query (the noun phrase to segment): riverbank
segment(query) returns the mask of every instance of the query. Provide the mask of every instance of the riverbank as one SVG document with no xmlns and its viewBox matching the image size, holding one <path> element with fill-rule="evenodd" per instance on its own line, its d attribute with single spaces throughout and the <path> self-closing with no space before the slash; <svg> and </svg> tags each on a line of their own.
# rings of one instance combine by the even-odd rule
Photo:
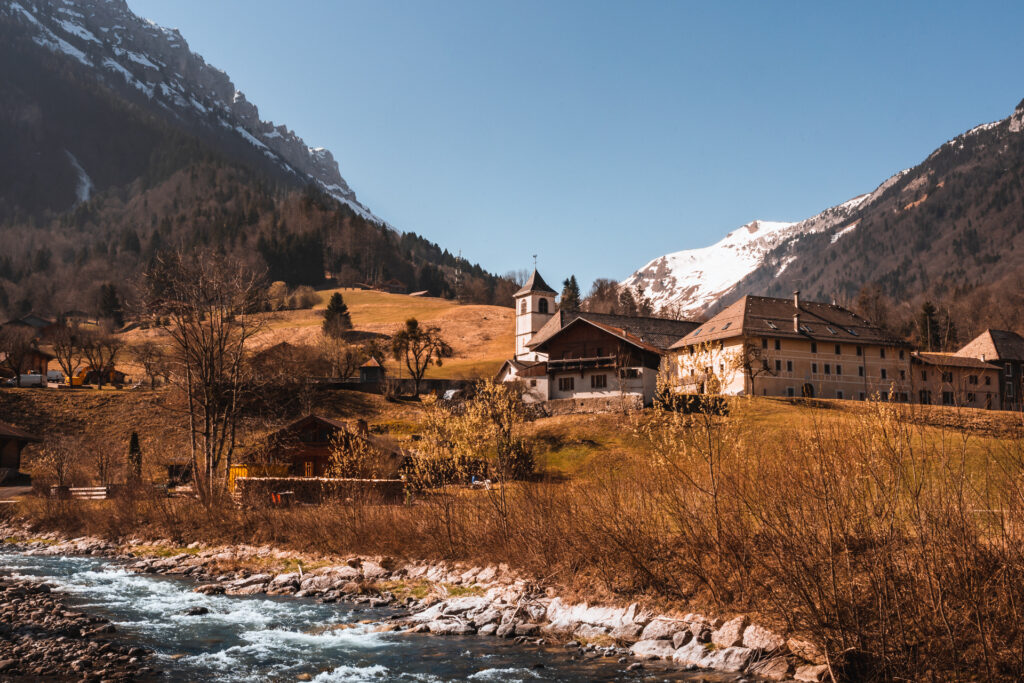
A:
<svg viewBox="0 0 1024 683">
<path fill-rule="evenodd" d="M 77 680 L 138 681 L 155 680 L 160 676 L 148 663 L 152 652 L 144 648 L 116 643 L 110 639 L 117 631 L 108 619 L 68 607 L 60 594 L 52 591 L 50 584 L 23 577 L 0 575 L 0 680 Z"/>
<path fill-rule="evenodd" d="M 388 557 L 333 557 L 285 552 L 271 548 L 240 545 L 207 547 L 199 543 L 179 548 L 166 541 L 134 539 L 122 545 L 97 538 L 66 539 L 54 532 L 34 535 L 24 528 L 6 527 L 0 530 L 8 545 L 30 555 L 85 555 L 123 558 L 129 571 L 189 578 L 199 583 L 195 590 L 204 594 L 290 596 L 397 610 L 376 629 L 437 636 L 480 636 L 513 640 L 525 646 L 562 645 L 573 659 L 613 659 L 634 672 L 646 666 L 684 671 L 704 670 L 776 680 L 821 681 L 831 674 L 812 643 L 779 635 L 740 616 L 727 620 L 700 614 L 656 614 L 635 604 L 599 606 L 564 601 L 553 587 L 538 585 L 503 565 L 469 566 L 446 562 L 404 562 Z"/>
</svg>

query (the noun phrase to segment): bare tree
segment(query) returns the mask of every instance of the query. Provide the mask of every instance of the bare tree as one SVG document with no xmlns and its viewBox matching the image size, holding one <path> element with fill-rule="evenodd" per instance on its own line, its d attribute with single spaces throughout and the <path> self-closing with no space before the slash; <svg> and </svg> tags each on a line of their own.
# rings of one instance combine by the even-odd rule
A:
<svg viewBox="0 0 1024 683">
<path fill-rule="evenodd" d="M 62 487 L 68 485 L 73 470 L 82 450 L 82 439 L 77 436 L 63 436 L 48 442 L 44 445 L 39 460 L 42 470 L 53 478 L 57 486 Z"/>
<path fill-rule="evenodd" d="M 62 324 L 52 335 L 52 345 L 56 359 L 66 377 L 69 384 L 77 371 L 81 368 L 82 362 L 85 356 L 83 351 L 84 335 L 77 323 Z"/>
<path fill-rule="evenodd" d="M 147 274 L 146 307 L 150 314 L 169 319 L 167 330 L 171 338 L 171 358 L 176 370 L 173 376 L 185 395 L 190 444 L 190 459 L 196 491 L 203 502 L 209 505 L 225 492 L 228 472 L 236 446 L 243 392 L 246 387 L 246 360 L 252 340 L 265 326 L 267 319 L 256 314 L 264 305 L 263 277 L 235 261 L 209 251 L 187 256 L 180 252 L 160 259 Z"/>
<path fill-rule="evenodd" d="M 134 360 L 142 366 L 146 375 L 150 381 L 151 389 L 155 389 L 157 380 L 161 377 L 166 381 L 170 373 L 169 367 L 170 359 L 162 346 L 151 340 L 145 340 L 131 348 L 131 354 Z"/>
<path fill-rule="evenodd" d="M 20 386 L 21 375 L 31 355 L 36 349 L 32 330 L 18 325 L 7 325 L 0 328 L 0 352 L 4 353 L 3 363 L 14 373 L 16 385 Z"/>
<path fill-rule="evenodd" d="M 113 333 L 109 327 L 104 327 L 96 331 L 91 331 L 80 336 L 81 342 L 81 351 L 91 369 L 97 373 L 97 388 L 101 390 L 105 379 L 115 370 L 115 360 L 124 347 L 124 341 Z"/>
<path fill-rule="evenodd" d="M 350 344 L 342 338 L 323 334 L 318 341 L 317 347 L 320 355 L 330 368 L 332 376 L 344 379 L 353 376 L 361 365 L 371 356 L 365 346 Z"/>
<path fill-rule="evenodd" d="M 736 359 L 740 368 L 750 379 L 750 395 L 756 395 L 755 382 L 757 377 L 763 375 L 775 376 L 775 372 L 771 365 L 772 360 L 769 356 L 767 349 L 752 341 L 745 341 L 739 355 Z"/>
<path fill-rule="evenodd" d="M 418 395 L 421 381 L 428 367 L 433 364 L 441 367 L 444 358 L 453 357 L 453 351 L 449 344 L 441 337 L 439 327 L 421 327 L 415 318 L 410 318 L 403 329 L 396 333 L 392 339 L 392 350 L 395 360 L 403 360 L 414 381 L 414 391 Z"/>
</svg>

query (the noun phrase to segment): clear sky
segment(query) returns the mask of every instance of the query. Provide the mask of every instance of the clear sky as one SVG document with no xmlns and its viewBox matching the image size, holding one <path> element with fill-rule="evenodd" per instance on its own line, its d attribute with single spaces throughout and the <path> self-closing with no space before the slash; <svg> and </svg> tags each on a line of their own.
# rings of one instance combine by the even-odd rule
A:
<svg viewBox="0 0 1024 683">
<path fill-rule="evenodd" d="M 339 1 L 128 0 L 135 13 L 181 31 L 192 49 L 223 70 L 268 119 L 291 127 L 311 145 L 332 149 L 346 180 L 371 210 L 400 229 L 415 231 L 497 273 L 530 266 L 536 252 L 542 273 L 553 286 L 574 272 L 585 291 L 594 277 L 622 278 L 662 253 L 708 245 L 750 219 L 799 220 L 875 187 L 891 174 L 922 161 L 939 144 L 980 123 L 1001 119 L 1024 97 L 1021 55 L 1024 3 L 932 2 L 823 3 L 817 2 L 650 2 L 445 0 Z"/>
</svg>

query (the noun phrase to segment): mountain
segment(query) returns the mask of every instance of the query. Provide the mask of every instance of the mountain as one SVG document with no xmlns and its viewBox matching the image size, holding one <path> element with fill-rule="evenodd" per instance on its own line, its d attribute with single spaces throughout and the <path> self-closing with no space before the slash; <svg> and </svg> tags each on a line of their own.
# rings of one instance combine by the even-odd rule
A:
<svg viewBox="0 0 1024 683">
<path fill-rule="evenodd" d="M 163 28 L 134 15 L 123 0 L 3 0 L 0 9 L 0 159 L 0 314 L 14 316 L 32 310 L 54 313 L 71 308 L 94 311 L 100 286 L 112 282 L 126 296 L 154 256 L 167 249 L 217 249 L 267 271 L 270 278 L 293 285 L 384 283 L 475 302 L 507 304 L 514 286 L 411 232 L 398 232 L 358 201 L 330 151 L 308 145 L 288 127 L 267 122 L 225 74 L 191 51 L 179 31 Z"/>
<path fill-rule="evenodd" d="M 1009 118 L 976 127 L 939 147 L 922 162 L 887 179 L 871 193 L 858 196 L 799 223 L 751 222 L 709 247 L 673 253 L 653 260 L 621 283 L 623 287 L 641 288 L 657 307 L 692 316 L 709 314 L 747 294 L 786 295 L 798 287 L 810 298 L 851 300 L 866 285 L 876 285 L 893 300 L 910 302 L 925 298 L 955 302 L 996 298 L 1006 287 L 1020 287 L 1016 280 L 1024 267 L 1024 102 L 1020 103 Z"/>
<path fill-rule="evenodd" d="M 313 182 L 364 217 L 374 218 L 367 208 L 360 203 L 342 176 L 331 152 L 321 147 L 310 147 L 287 127 L 260 119 L 257 107 L 237 90 L 226 73 L 210 65 L 191 50 L 178 30 L 164 28 L 134 15 L 123 0 L 19 0 L 0 7 L 3 22 L 39 46 L 76 62 L 107 86 L 146 109 L 160 108 L 166 117 L 210 139 L 220 139 L 222 143 L 246 144 L 275 167 L 272 171 L 301 183 Z M 64 149 L 62 154 L 52 146 L 42 152 L 57 156 L 51 163 L 63 164 L 77 181 L 72 201 L 81 201 L 98 188 L 89 174 L 89 149 Z M 67 192 L 61 198 L 68 202 Z M 40 153 L 38 146 L 31 153 Z"/>
</svg>

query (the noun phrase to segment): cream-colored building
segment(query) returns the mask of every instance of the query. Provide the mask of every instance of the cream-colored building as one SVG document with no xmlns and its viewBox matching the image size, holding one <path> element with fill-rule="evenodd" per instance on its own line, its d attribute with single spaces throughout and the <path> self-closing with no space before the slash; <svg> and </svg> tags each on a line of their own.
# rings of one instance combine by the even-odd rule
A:
<svg viewBox="0 0 1024 683">
<path fill-rule="evenodd" d="M 913 401 L 924 404 L 967 407 L 989 409 L 998 409 L 1002 407 L 1000 389 L 1001 366 L 970 357 L 963 357 L 950 353 L 916 352 L 911 355 L 913 396 Z"/>
<path fill-rule="evenodd" d="M 907 343 L 848 310 L 833 304 L 802 301 L 797 291 L 792 299 L 745 296 L 687 335 L 670 348 L 668 361 L 670 371 L 680 391 L 768 396 L 833 398 L 862 400 L 875 396 L 911 402 L 910 349 Z"/>
</svg>

